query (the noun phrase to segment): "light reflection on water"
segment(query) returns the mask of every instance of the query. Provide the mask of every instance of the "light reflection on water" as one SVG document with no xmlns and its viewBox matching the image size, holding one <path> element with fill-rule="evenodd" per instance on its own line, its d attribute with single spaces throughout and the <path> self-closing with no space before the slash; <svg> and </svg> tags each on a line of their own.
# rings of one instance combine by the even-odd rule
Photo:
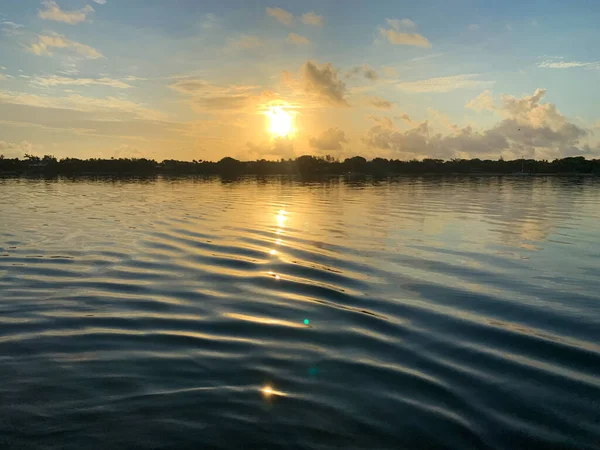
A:
<svg viewBox="0 0 600 450">
<path fill-rule="evenodd" d="M 0 444 L 7 448 L 202 448 L 326 448 L 592 448 L 600 439 L 597 417 L 600 311 L 598 268 L 600 203 L 600 183 L 595 179 L 474 177 L 304 181 L 279 178 L 229 180 L 190 178 L 143 180 L 54 180 L 0 179 L 0 397 Z"/>
</svg>

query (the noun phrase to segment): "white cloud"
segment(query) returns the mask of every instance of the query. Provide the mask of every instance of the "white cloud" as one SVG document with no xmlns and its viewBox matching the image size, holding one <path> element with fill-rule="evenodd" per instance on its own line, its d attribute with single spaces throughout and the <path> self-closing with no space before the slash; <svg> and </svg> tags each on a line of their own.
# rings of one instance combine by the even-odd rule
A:
<svg viewBox="0 0 600 450">
<path fill-rule="evenodd" d="M 473 99 L 468 102 L 465 106 L 470 109 L 477 111 L 489 110 L 489 111 L 493 110 L 494 106 L 494 102 L 491 96 L 491 92 L 488 88 L 486 90 Z"/>
<path fill-rule="evenodd" d="M 21 34 L 24 27 L 24 25 L 15 23 L 10 21 L 0 21 L 0 25 L 2 26 L 2 30 L 5 35 L 10 36 L 15 36 Z"/>
<path fill-rule="evenodd" d="M 475 24 L 471 24 L 467 26 L 468 31 L 475 31 L 479 30 L 480 26 L 481 25 Z"/>
<path fill-rule="evenodd" d="M 53 75 L 45 77 L 33 77 L 32 83 L 39 86 L 47 87 L 64 85 L 81 86 L 100 85 L 124 89 L 131 88 L 132 86 L 119 80 L 104 77 L 102 78 L 78 78 L 64 77 Z"/>
<path fill-rule="evenodd" d="M 103 5 L 107 3 L 107 0 L 93 0 L 95 3 Z"/>
<path fill-rule="evenodd" d="M 404 45 L 422 47 L 431 47 L 431 43 L 427 38 L 420 34 L 416 33 L 416 24 L 409 19 L 387 19 L 387 23 L 391 28 L 380 27 L 379 31 L 381 36 L 390 43 L 396 45 Z"/>
<path fill-rule="evenodd" d="M 451 132 L 445 135 L 432 129 L 430 123 L 424 122 L 406 131 L 401 131 L 387 123 L 378 123 L 369 129 L 363 140 L 368 147 L 386 151 L 395 157 L 406 158 L 432 157 L 447 159 L 451 158 L 488 157 L 496 158 L 502 155 L 509 155 L 513 157 L 532 157 L 540 159 L 549 159 L 569 155 L 583 154 L 590 155 L 599 152 L 600 148 L 593 149 L 587 144 L 582 144 L 581 140 L 587 136 L 590 132 L 577 126 L 560 114 L 552 103 L 541 103 L 546 91 L 538 88 L 533 95 L 520 97 L 502 95 L 500 105 L 494 104 L 489 91 L 484 93 L 475 104 L 481 104 L 482 109 L 493 108 L 502 118 L 498 123 L 488 129 L 477 131 L 470 126 L 462 127 L 449 123 L 444 126 Z M 408 115 L 405 120 L 410 123 Z"/>
<path fill-rule="evenodd" d="M 37 55 L 52 55 L 52 49 L 57 48 L 70 50 L 88 59 L 96 59 L 105 57 L 93 47 L 70 40 L 59 34 L 55 33 L 51 35 L 38 35 L 38 41 L 33 43 L 29 48 L 31 52 Z"/>
<path fill-rule="evenodd" d="M 564 61 L 563 58 L 555 58 L 543 61 L 538 64 L 538 67 L 543 68 L 561 69 L 578 68 L 591 68 L 600 69 L 600 62 L 591 62 L 569 61 Z"/>
<path fill-rule="evenodd" d="M 448 92 L 459 89 L 484 87 L 493 83 L 493 81 L 480 80 L 478 74 L 464 74 L 453 76 L 432 78 L 414 81 L 397 83 L 396 86 L 405 91 L 422 93 L 429 92 Z"/>
<path fill-rule="evenodd" d="M 46 8 L 42 10 L 38 10 L 38 16 L 42 19 L 62 22 L 70 24 L 77 24 L 85 21 L 89 14 L 94 12 L 94 10 L 89 4 L 79 10 L 69 11 L 63 11 L 55 1 L 51 0 L 43 0 L 42 3 Z"/>
<path fill-rule="evenodd" d="M 305 37 L 301 35 L 294 33 L 289 33 L 286 40 L 289 43 L 299 45 L 306 45 L 310 44 L 310 40 Z"/>
<path fill-rule="evenodd" d="M 267 7 L 266 10 L 267 15 L 273 17 L 278 21 L 286 25 L 291 25 L 293 20 L 293 15 L 289 12 L 277 7 Z"/>
<path fill-rule="evenodd" d="M 264 41 L 256 36 L 248 35 L 242 35 L 235 39 L 230 39 L 228 45 L 228 49 L 239 50 L 247 50 L 259 48 L 264 46 Z"/>
<path fill-rule="evenodd" d="M 219 25 L 219 20 L 218 18 L 215 14 L 209 13 L 204 16 L 204 20 L 201 23 L 201 28 L 206 29 L 213 29 L 218 27 Z"/>
<path fill-rule="evenodd" d="M 313 148 L 324 151 L 329 150 L 342 150 L 342 144 L 347 142 L 344 132 L 338 128 L 329 128 L 321 133 L 318 137 L 313 137 L 309 139 L 309 145 Z"/>
<path fill-rule="evenodd" d="M 314 12 L 311 11 L 302 15 L 301 20 L 304 24 L 316 26 L 322 26 L 324 22 L 323 16 L 319 15 L 318 15 Z"/>
<path fill-rule="evenodd" d="M 144 81 L 148 80 L 148 78 L 133 76 L 127 76 L 123 79 L 126 81 Z"/>
</svg>

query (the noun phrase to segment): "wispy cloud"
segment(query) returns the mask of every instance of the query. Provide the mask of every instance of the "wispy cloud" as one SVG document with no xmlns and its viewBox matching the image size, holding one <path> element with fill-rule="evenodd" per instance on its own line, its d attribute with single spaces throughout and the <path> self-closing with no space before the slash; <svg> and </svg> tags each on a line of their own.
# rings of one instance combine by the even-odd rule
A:
<svg viewBox="0 0 600 450">
<path fill-rule="evenodd" d="M 475 24 L 471 24 L 467 26 L 468 31 L 475 31 L 479 30 L 480 26 L 481 25 Z"/>
<path fill-rule="evenodd" d="M 98 85 L 124 89 L 131 88 L 132 86 L 119 80 L 110 78 L 75 78 L 52 75 L 45 77 L 34 77 L 31 82 L 36 85 L 44 87 L 48 87 L 65 85 L 76 86 L 85 86 Z"/>
<path fill-rule="evenodd" d="M 363 64 L 363 65 L 355 67 L 349 70 L 346 74 L 346 78 L 350 79 L 356 77 L 357 75 L 361 75 L 365 78 L 372 81 L 378 80 L 379 76 L 376 70 L 371 67 L 367 64 Z"/>
<path fill-rule="evenodd" d="M 395 104 L 392 102 L 384 99 L 380 97 L 371 97 L 368 101 L 370 105 L 378 109 L 387 110 L 393 108 Z"/>
<path fill-rule="evenodd" d="M 538 67 L 543 68 L 559 69 L 580 68 L 600 68 L 600 62 L 597 61 L 593 62 L 569 61 L 564 61 L 563 58 L 553 58 L 542 61 L 538 64 Z"/>
<path fill-rule="evenodd" d="M 246 50 L 258 48 L 264 46 L 264 41 L 257 36 L 249 35 L 242 35 L 239 37 L 230 39 L 228 45 L 228 49 L 239 50 Z"/>
<path fill-rule="evenodd" d="M 33 43 L 29 48 L 31 52 L 37 55 L 52 55 L 52 49 L 56 48 L 70 50 L 88 59 L 96 59 L 105 57 L 93 47 L 70 40 L 59 34 L 55 33 L 51 35 L 38 35 L 38 41 Z"/>
<path fill-rule="evenodd" d="M 4 91 L 0 90 L 0 104 L 22 105 L 40 108 L 61 109 L 71 110 L 85 112 L 122 112 L 130 114 L 138 118 L 149 120 L 165 120 L 167 116 L 161 112 L 153 110 L 134 102 L 120 98 L 115 97 L 99 98 L 88 97 L 77 94 L 73 94 L 65 97 L 58 97 L 42 96 L 33 94 Z"/>
<path fill-rule="evenodd" d="M 323 16 L 319 15 L 318 15 L 314 12 L 311 11 L 302 15 L 301 20 L 304 24 L 316 26 L 322 26 L 324 22 L 324 20 Z"/>
<path fill-rule="evenodd" d="M 287 25 L 291 25 L 293 20 L 293 15 L 289 12 L 280 8 L 276 7 L 267 7 L 266 10 L 267 15 L 274 18 L 281 23 Z"/>
<path fill-rule="evenodd" d="M 301 35 L 294 33 L 289 33 L 286 40 L 289 43 L 299 45 L 306 45 L 310 44 L 310 40 L 305 37 Z"/>
<path fill-rule="evenodd" d="M 0 26 L 2 27 L 2 31 L 5 35 L 9 36 L 13 36 L 21 34 L 24 27 L 24 25 L 15 23 L 10 21 L 0 21 Z"/>
<path fill-rule="evenodd" d="M 107 3 L 107 0 L 93 0 L 95 3 L 103 5 Z"/>
<path fill-rule="evenodd" d="M 422 47 L 431 47 L 430 41 L 422 35 L 416 32 L 416 24 L 409 19 L 387 19 L 387 23 L 391 28 L 380 27 L 379 31 L 381 36 L 390 43 L 396 45 L 404 45 Z"/>
<path fill-rule="evenodd" d="M 271 96 L 268 92 L 261 92 L 260 86 L 248 85 L 217 85 L 204 79 L 188 78 L 186 79 L 180 79 L 169 86 L 170 88 L 179 93 L 187 95 L 190 103 L 193 108 L 200 111 L 212 113 L 238 113 L 251 111 L 255 112 L 259 105 L 269 101 Z"/>
<path fill-rule="evenodd" d="M 62 22 L 70 24 L 77 24 L 85 21 L 90 13 L 94 13 L 94 10 L 89 4 L 79 10 L 67 11 L 62 10 L 56 2 L 52 0 L 43 0 L 42 3 L 46 8 L 38 11 L 38 16 L 42 19 Z"/>
<path fill-rule="evenodd" d="M 493 81 L 483 80 L 479 79 L 479 74 L 464 74 L 453 76 L 432 78 L 414 81 L 402 82 L 397 83 L 396 86 L 405 91 L 421 93 L 432 92 L 448 92 L 459 89 L 484 87 L 493 84 Z"/>
<path fill-rule="evenodd" d="M 125 81 L 144 81 L 148 80 L 148 78 L 133 76 L 131 75 L 124 78 Z"/>
<path fill-rule="evenodd" d="M 218 17 L 214 14 L 210 13 L 206 14 L 205 13 L 204 20 L 200 23 L 201 28 L 206 29 L 213 29 L 218 27 L 219 25 L 219 21 Z"/>
</svg>

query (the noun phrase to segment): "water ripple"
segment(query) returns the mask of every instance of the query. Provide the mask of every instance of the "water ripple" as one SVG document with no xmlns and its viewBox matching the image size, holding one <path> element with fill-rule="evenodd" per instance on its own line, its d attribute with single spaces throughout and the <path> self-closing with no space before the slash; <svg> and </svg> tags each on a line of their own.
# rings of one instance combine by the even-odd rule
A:
<svg viewBox="0 0 600 450">
<path fill-rule="evenodd" d="M 4 448 L 357 448 L 495 448 L 599 448 L 600 286 L 598 279 L 600 184 L 595 180 L 470 177 L 346 181 L 303 182 L 288 178 L 244 178 L 231 183 L 212 178 L 135 181 L 0 180 L 0 363 L 0 445 Z"/>
</svg>

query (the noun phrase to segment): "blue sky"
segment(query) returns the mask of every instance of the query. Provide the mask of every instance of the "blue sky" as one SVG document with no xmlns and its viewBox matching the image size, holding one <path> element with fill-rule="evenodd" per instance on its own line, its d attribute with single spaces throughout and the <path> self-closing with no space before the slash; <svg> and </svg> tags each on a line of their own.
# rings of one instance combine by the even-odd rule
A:
<svg viewBox="0 0 600 450">
<path fill-rule="evenodd" d="M 593 1 L 495 2 L 485 1 L 272 1 L 113 0 L 21 0 L 0 5 L 0 152 L 7 156 L 50 153 L 60 157 L 140 157 L 218 160 L 227 155 L 242 159 L 292 157 L 304 154 L 331 154 L 340 158 L 357 154 L 393 158 L 529 157 L 550 159 L 568 155 L 599 156 L 599 103 L 600 55 L 598 51 L 600 3 Z M 267 110 L 275 105 L 291 113 L 295 121 L 295 133 L 281 137 L 269 134 Z"/>
</svg>

